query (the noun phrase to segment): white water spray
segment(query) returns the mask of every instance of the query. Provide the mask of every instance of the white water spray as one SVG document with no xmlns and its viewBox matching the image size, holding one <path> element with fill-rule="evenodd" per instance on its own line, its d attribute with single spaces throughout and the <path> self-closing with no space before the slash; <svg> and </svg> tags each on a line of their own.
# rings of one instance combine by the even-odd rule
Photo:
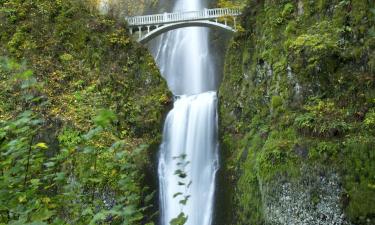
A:
<svg viewBox="0 0 375 225">
<path fill-rule="evenodd" d="M 177 95 L 173 109 L 167 116 L 164 129 L 164 139 L 160 149 L 159 169 L 161 224 L 166 225 L 180 214 L 181 210 L 188 216 L 187 225 L 210 225 L 212 221 L 213 206 L 214 202 L 215 176 L 218 166 L 217 116 L 217 96 L 216 91 L 218 82 L 211 59 L 208 44 L 208 28 L 185 28 L 170 32 L 162 37 L 158 48 L 154 53 L 162 73 L 165 77 L 172 92 Z M 173 11 L 185 11 L 202 10 L 205 6 L 201 0 L 177 0 Z M 185 169 L 187 177 L 185 183 L 192 182 L 188 188 L 179 184 L 180 179 L 174 172 L 181 168 L 175 158 L 186 154 L 186 159 L 189 163 Z M 185 206 L 179 203 L 185 194 L 190 196 Z M 178 193 L 183 193 L 183 195 L 173 196 Z"/>
</svg>

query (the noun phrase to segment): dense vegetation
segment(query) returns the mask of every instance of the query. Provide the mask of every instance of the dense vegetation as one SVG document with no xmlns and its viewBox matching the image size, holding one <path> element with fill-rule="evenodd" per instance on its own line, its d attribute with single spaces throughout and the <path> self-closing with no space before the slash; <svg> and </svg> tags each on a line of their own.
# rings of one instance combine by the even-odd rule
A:
<svg viewBox="0 0 375 225">
<path fill-rule="evenodd" d="M 161 121 L 170 101 L 169 92 L 152 58 L 145 49 L 132 41 L 125 31 L 125 25 L 107 17 L 99 16 L 87 1 L 63 0 L 42 1 L 24 0 L 0 0 L 0 7 L 0 224 L 151 224 L 156 218 L 153 207 L 154 191 L 147 187 L 153 181 L 144 177 L 153 170 L 153 155 L 160 140 Z"/>
<path fill-rule="evenodd" d="M 224 79 L 220 91 L 220 123 L 222 162 L 219 182 L 216 223 L 225 225 L 288 224 L 345 224 L 370 225 L 375 223 L 375 7 L 371 0 L 293 0 L 218 0 L 219 7 L 241 7 L 243 11 L 239 31 L 231 42 L 225 61 Z M 153 184 L 153 156 L 160 139 L 162 118 L 170 104 L 170 94 L 151 57 L 146 50 L 133 41 L 126 32 L 126 26 L 111 17 L 97 15 L 96 0 L 0 0 L 0 224 L 153 224 L 157 217 Z M 114 16 L 120 16 L 119 9 L 126 8 L 129 14 L 145 10 L 145 5 L 170 8 L 170 1 L 114 1 L 107 1 L 117 7 L 103 10 Z M 182 224 L 187 220 L 183 212 L 172 223 Z"/>
<path fill-rule="evenodd" d="M 219 205 L 220 224 L 350 224 L 375 224 L 375 65 L 375 6 L 373 1 L 359 0 L 310 1 L 306 0 L 292 1 L 285 0 L 279 1 L 247 1 L 241 24 L 244 29 L 234 37 L 227 54 L 224 79 L 220 91 L 221 136 L 224 167 L 221 173 L 221 185 L 225 187 Z"/>
</svg>

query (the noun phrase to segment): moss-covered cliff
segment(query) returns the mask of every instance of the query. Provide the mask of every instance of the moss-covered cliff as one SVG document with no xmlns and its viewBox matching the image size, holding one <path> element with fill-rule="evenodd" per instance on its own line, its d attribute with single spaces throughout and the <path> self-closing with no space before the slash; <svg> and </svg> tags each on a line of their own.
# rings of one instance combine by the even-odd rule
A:
<svg viewBox="0 0 375 225">
<path fill-rule="evenodd" d="M 149 178 L 144 179 L 145 172 L 153 169 L 152 157 L 160 140 L 163 116 L 168 108 L 170 97 L 166 84 L 160 75 L 152 58 L 146 50 L 128 36 L 125 25 L 107 17 L 99 16 L 93 8 L 87 5 L 89 1 L 63 1 L 1 0 L 0 5 L 0 188 L 0 224 L 16 223 L 27 224 L 34 222 L 40 224 L 95 224 L 98 220 L 114 224 L 142 224 L 153 220 L 151 208 L 152 190 L 146 188 L 146 184 L 151 182 Z"/>
<path fill-rule="evenodd" d="M 243 32 L 238 33 L 232 41 L 226 57 L 225 75 L 220 90 L 220 119 L 223 162 L 220 178 L 225 194 L 232 194 L 218 201 L 222 224 L 365 224 L 375 224 L 375 75 L 375 6 L 373 1 L 361 0 L 327 1 L 323 0 L 317 1 L 300 0 L 296 1 L 261 1 L 248 1 L 242 17 Z"/>
</svg>

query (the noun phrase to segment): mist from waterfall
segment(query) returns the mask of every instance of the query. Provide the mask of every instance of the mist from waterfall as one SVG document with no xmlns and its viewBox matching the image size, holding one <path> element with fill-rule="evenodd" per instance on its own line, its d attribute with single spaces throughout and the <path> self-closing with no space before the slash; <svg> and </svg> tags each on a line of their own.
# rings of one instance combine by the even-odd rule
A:
<svg viewBox="0 0 375 225">
<path fill-rule="evenodd" d="M 163 35 L 154 49 L 154 55 L 163 75 L 166 79 L 170 89 L 175 95 L 174 107 L 168 115 L 164 124 L 163 142 L 160 147 L 160 152 L 158 168 L 160 191 L 161 225 L 169 225 L 171 220 L 179 215 L 182 211 L 188 216 L 187 225 L 210 225 L 212 221 L 213 206 L 214 202 L 215 176 L 218 166 L 217 116 L 217 93 L 218 79 L 216 75 L 210 54 L 208 42 L 209 28 L 197 28 L 193 27 L 175 30 Z M 174 7 L 174 11 L 187 11 L 202 10 L 205 6 L 204 0 L 177 0 Z M 182 179 L 175 173 L 179 170 L 186 172 L 187 177 Z M 189 195 L 186 205 L 179 203 Z M 184 167 L 179 160 L 182 155 L 184 159 Z"/>
</svg>

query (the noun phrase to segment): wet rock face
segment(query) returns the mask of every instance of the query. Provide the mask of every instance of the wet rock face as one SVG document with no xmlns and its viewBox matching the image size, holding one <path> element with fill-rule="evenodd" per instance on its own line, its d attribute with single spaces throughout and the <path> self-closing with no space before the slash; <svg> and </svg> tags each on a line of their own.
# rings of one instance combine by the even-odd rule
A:
<svg viewBox="0 0 375 225">
<path fill-rule="evenodd" d="M 98 4 L 98 8 L 102 14 L 112 14 L 119 17 L 129 16 L 136 15 L 142 15 L 149 10 L 155 7 L 158 1 L 148 0 L 141 1 L 125 0 L 99 0 L 97 4 Z"/>
<path fill-rule="evenodd" d="M 263 185 L 263 197 L 266 222 L 268 224 L 293 225 L 305 225 L 303 224 L 315 225 L 330 224 L 345 225 L 349 224 L 345 218 L 342 208 L 341 209 L 340 197 L 343 191 L 340 183 L 338 175 L 334 173 L 330 173 L 324 176 L 316 176 L 316 174 L 311 175 L 307 169 L 304 178 L 297 182 L 291 182 L 289 181 L 272 184 Z"/>
<path fill-rule="evenodd" d="M 297 144 L 294 148 L 295 153 L 300 157 L 304 159 L 306 159 L 308 156 L 309 151 L 307 147 L 298 145 Z"/>
<path fill-rule="evenodd" d="M 374 52 L 365 49 L 375 49 L 375 40 L 372 31 L 375 25 L 374 14 L 375 5 L 366 1 L 319 1 L 299 0 L 297 1 L 247 1 L 248 6 L 243 11 L 241 24 L 244 32 L 238 32 L 232 41 L 226 56 L 223 81 L 220 90 L 220 128 L 223 162 L 222 166 L 228 186 L 225 193 L 231 195 L 223 205 L 229 205 L 223 211 L 228 211 L 228 222 L 222 224 L 254 225 L 275 224 L 320 224 L 324 225 L 343 224 L 367 225 L 374 224 L 375 206 L 375 157 L 374 153 L 375 139 L 375 125 L 371 125 L 375 114 L 375 103 L 373 99 L 375 87 L 374 66 Z"/>
</svg>

